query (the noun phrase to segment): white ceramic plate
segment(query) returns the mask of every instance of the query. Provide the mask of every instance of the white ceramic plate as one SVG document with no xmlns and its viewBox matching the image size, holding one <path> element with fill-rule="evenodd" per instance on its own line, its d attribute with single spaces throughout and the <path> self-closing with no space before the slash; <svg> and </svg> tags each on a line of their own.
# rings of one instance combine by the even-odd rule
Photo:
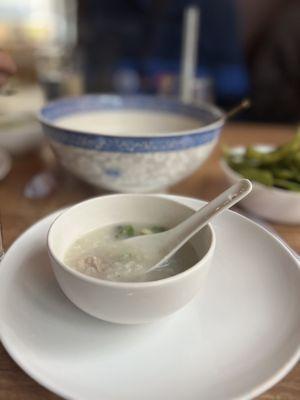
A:
<svg viewBox="0 0 300 400">
<path fill-rule="evenodd" d="M 233 212 L 227 212 L 215 219 L 214 226 L 217 237 L 217 244 L 215 258 L 205 289 L 185 308 L 168 318 L 154 324 L 138 326 L 125 326 L 109 324 L 93 318 L 80 311 L 64 297 L 57 284 L 50 267 L 46 250 L 46 237 L 47 231 L 56 214 L 51 215 L 37 223 L 22 235 L 8 251 L 1 265 L 0 298 L 0 331 L 3 344 L 15 361 L 32 377 L 47 388 L 68 399 L 89 400 L 217 400 L 252 399 L 279 381 L 298 362 L 300 351 L 300 270 L 297 261 L 283 244 L 263 228 Z M 202 205 L 199 200 L 174 198 L 196 208 Z"/>
</svg>

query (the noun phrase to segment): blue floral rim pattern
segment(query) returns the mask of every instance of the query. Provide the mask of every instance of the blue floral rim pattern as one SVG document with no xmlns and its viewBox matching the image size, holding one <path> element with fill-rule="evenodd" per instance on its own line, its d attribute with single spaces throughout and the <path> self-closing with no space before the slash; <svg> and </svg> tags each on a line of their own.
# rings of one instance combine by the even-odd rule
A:
<svg viewBox="0 0 300 400">
<path fill-rule="evenodd" d="M 145 153 L 160 152 L 177 151 L 200 146 L 205 144 L 211 142 L 218 137 L 220 130 L 219 128 L 210 131 L 181 136 L 155 137 L 116 137 L 76 132 L 53 128 L 53 127 L 45 125 L 44 128 L 47 136 L 56 142 L 69 146 L 98 151 L 129 153 Z"/>
</svg>

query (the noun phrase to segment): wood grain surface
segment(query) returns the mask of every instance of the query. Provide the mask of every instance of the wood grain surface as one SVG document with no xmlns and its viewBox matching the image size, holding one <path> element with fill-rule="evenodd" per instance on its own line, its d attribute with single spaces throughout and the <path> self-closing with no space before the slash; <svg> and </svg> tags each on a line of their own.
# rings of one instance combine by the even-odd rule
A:
<svg viewBox="0 0 300 400">
<path fill-rule="evenodd" d="M 4 235 L 4 243 L 6 248 L 26 229 L 33 223 L 55 210 L 95 195 L 100 192 L 84 184 L 67 174 L 60 171 L 59 176 L 59 185 L 52 195 L 44 199 L 36 200 L 30 200 L 25 198 L 23 193 L 25 185 L 33 175 L 44 170 L 47 166 L 43 157 L 36 152 L 14 159 L 12 170 L 6 178 L 0 182 L 0 209 Z M 0 400 L 54 400 L 60 398 L 42 387 L 25 374 L 12 360 L 0 343 Z M 184 195 L 209 200 L 223 190 L 227 185 L 218 163 L 220 152 L 220 144 L 206 163 L 190 177 L 170 189 L 170 193 Z M 221 137 L 221 144 L 234 145 L 244 145 L 256 143 L 264 143 L 279 144 L 289 140 L 294 131 L 294 127 L 250 124 L 228 124 Z M 264 394 L 259 397 L 260 400 L 300 400 L 300 365 L 298 364 L 281 382 Z M 300 254 L 300 226 L 288 226 L 276 224 L 271 225 L 285 241 L 296 251 Z"/>
</svg>

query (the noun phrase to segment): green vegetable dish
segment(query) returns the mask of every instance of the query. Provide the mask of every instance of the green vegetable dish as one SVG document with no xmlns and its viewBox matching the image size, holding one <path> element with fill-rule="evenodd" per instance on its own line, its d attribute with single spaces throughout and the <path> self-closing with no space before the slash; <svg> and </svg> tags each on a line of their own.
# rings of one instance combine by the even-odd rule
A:
<svg viewBox="0 0 300 400">
<path fill-rule="evenodd" d="M 252 146 L 247 147 L 245 152 L 242 154 L 235 154 L 228 148 L 223 148 L 223 155 L 225 160 L 229 167 L 244 177 L 270 187 L 275 187 L 292 191 L 300 192 L 300 129 L 298 129 L 297 133 L 291 141 L 268 152 L 264 152 Z"/>
</svg>

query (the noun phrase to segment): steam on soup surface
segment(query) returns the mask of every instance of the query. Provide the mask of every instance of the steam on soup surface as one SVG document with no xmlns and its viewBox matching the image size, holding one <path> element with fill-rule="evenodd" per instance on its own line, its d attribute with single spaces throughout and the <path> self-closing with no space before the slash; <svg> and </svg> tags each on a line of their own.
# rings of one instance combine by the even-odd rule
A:
<svg viewBox="0 0 300 400">
<path fill-rule="evenodd" d="M 146 224 L 124 225 L 112 225 L 91 231 L 74 242 L 68 249 L 65 255 L 64 262 L 70 267 L 82 273 L 96 278 L 114 281 L 132 282 L 137 281 L 151 281 L 166 278 L 174 275 L 196 264 L 198 260 L 197 254 L 191 244 L 187 244 L 171 258 L 160 268 L 154 271 L 147 273 L 147 269 L 154 265 L 152 254 L 145 254 L 138 251 L 138 249 L 132 249 L 124 239 L 138 235 L 156 233 L 166 230 L 164 227 L 154 226 L 150 226 Z"/>
</svg>

